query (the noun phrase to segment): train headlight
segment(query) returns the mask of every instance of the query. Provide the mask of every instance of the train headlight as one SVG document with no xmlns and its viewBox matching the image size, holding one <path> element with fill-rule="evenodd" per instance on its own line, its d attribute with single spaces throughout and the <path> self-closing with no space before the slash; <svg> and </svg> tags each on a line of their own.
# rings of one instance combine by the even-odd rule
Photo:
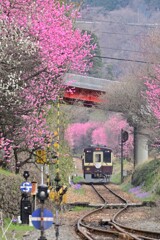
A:
<svg viewBox="0 0 160 240">
<path fill-rule="evenodd" d="M 85 169 L 88 171 L 91 169 L 89 167 Z"/>
<path fill-rule="evenodd" d="M 97 162 L 99 163 L 95 163 L 95 167 L 98 169 L 101 167 L 101 163 Z"/>
</svg>

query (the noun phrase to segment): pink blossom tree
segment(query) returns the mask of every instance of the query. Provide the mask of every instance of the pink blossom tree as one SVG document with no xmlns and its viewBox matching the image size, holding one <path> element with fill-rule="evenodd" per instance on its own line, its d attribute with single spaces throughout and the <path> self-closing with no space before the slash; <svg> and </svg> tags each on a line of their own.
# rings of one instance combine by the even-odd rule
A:
<svg viewBox="0 0 160 240">
<path fill-rule="evenodd" d="M 160 66 L 156 66 L 158 67 L 155 67 L 155 76 L 146 80 L 147 91 L 146 92 L 146 96 L 150 107 L 157 119 L 159 124 L 160 124 Z"/>
<path fill-rule="evenodd" d="M 69 71 L 77 71 L 82 72 L 87 70 L 90 66 L 91 51 L 96 47 L 90 44 L 90 38 L 85 31 L 82 35 L 81 31 L 75 28 L 74 23 L 79 13 L 75 10 L 73 5 L 65 5 L 53 0 L 36 1 L 28 0 L 0 0 L 0 9 L 1 13 L 0 18 L 1 22 L 5 24 L 7 31 L 12 26 L 17 31 L 12 31 L 12 35 L 9 40 L 13 43 L 15 37 L 17 37 L 17 46 L 21 45 L 25 45 L 27 40 L 34 43 L 36 51 L 34 55 L 37 56 L 35 65 L 29 64 L 28 69 L 20 65 L 22 63 L 21 58 L 27 54 L 19 50 L 19 54 L 12 55 L 12 50 L 9 57 L 7 50 L 3 55 L 8 57 L 9 61 L 8 63 L 4 56 L 6 69 L 9 70 L 13 60 L 17 65 L 13 67 L 12 74 L 7 74 L 7 79 L 10 84 L 12 78 L 17 84 L 17 88 L 14 89 L 14 98 L 9 99 L 10 90 L 4 88 L 5 95 L 8 90 L 7 100 L 17 100 L 17 104 L 13 105 L 8 102 L 8 108 L 12 113 L 13 122 L 5 125 L 5 128 L 1 126 L 3 138 L 12 140 L 12 146 L 17 159 L 17 154 L 20 149 L 24 149 L 33 154 L 33 150 L 43 146 L 44 147 L 49 143 L 45 140 L 50 138 L 52 134 L 49 129 L 46 123 L 46 111 L 48 102 L 55 101 L 60 91 L 63 87 L 63 78 L 65 73 Z M 27 51 L 28 61 L 33 60 L 33 50 L 28 46 Z M 0 33 L 3 41 L 7 36 L 5 30 Z M 23 38 L 18 37 L 23 32 Z M 5 123 L 5 114 L 2 119 Z M 0 65 L 5 64 L 2 61 Z M 2 106 L 3 110 L 6 107 Z M 2 77 L 2 84 L 4 80 Z M 27 60 L 25 64 L 27 65 Z"/>
<path fill-rule="evenodd" d="M 143 96 L 144 95 L 147 100 L 148 104 L 148 107 L 155 117 L 156 121 L 155 121 L 153 133 L 154 139 L 152 143 L 152 146 L 158 148 L 156 147 L 160 147 L 159 126 L 160 128 L 160 67 L 158 66 L 157 65 L 154 69 L 154 77 L 147 78 L 145 83 L 147 88 L 147 89 L 145 93 L 145 96 L 143 92 Z"/>
<path fill-rule="evenodd" d="M 65 134 L 65 138 L 66 138 L 71 148 L 74 149 L 74 147 L 79 145 L 81 140 L 84 139 L 84 144 L 86 144 L 88 139 L 87 136 L 87 135 L 89 132 L 91 130 L 96 128 L 98 124 L 93 122 L 87 122 L 85 123 L 78 123 L 70 124 L 66 130 Z"/>
<path fill-rule="evenodd" d="M 120 155 L 120 139 L 121 129 L 126 129 L 129 133 L 129 137 L 128 141 L 124 144 L 124 152 L 127 157 L 132 155 L 133 147 L 133 139 L 132 132 L 133 130 L 127 123 L 120 115 L 117 114 L 110 117 L 104 122 L 97 122 L 77 123 L 71 124 L 66 131 L 66 138 L 72 148 L 72 149 L 81 148 L 81 150 L 85 147 L 90 144 L 94 144 L 105 145 L 113 150 L 114 154 L 118 156 Z M 82 137 L 84 140 L 82 145 Z"/>
</svg>

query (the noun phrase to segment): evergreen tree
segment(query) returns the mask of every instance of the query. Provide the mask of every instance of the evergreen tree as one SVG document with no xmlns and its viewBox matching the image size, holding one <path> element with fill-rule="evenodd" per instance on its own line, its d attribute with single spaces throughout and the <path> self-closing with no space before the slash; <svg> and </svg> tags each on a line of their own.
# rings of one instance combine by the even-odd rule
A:
<svg viewBox="0 0 160 240">
<path fill-rule="evenodd" d="M 102 65 L 103 65 L 101 56 L 101 52 L 100 47 L 97 36 L 93 33 L 91 31 L 87 31 L 87 35 L 88 33 L 91 37 L 91 43 L 92 45 L 96 45 L 96 48 L 90 52 L 92 53 L 94 57 L 91 60 L 92 65 L 93 64 L 92 66 L 93 67 L 88 70 L 88 75 L 95 77 L 100 77 L 98 78 L 102 77 Z"/>
</svg>

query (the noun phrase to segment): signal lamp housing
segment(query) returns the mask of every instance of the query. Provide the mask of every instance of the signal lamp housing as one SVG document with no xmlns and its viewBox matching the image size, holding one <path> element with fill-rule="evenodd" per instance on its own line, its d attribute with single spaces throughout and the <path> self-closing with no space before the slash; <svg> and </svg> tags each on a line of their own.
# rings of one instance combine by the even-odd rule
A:
<svg viewBox="0 0 160 240">
<path fill-rule="evenodd" d="M 48 197 L 49 196 L 48 189 L 47 185 L 41 185 L 39 186 L 38 187 L 37 197 L 40 201 L 40 202 L 44 203 L 44 202 Z"/>
</svg>

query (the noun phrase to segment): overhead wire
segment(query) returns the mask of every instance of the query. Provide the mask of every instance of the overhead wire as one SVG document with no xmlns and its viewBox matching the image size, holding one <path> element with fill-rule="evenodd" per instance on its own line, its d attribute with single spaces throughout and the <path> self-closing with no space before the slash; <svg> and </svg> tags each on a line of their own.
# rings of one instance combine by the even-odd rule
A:
<svg viewBox="0 0 160 240">
<path fill-rule="evenodd" d="M 146 24 L 134 23 L 126 23 L 114 21 L 108 20 L 98 20 L 94 21 L 91 19 L 83 19 L 82 17 L 82 19 L 75 22 L 80 23 L 85 23 L 83 22 L 88 23 L 93 23 L 91 24 L 99 23 L 101 24 L 102 22 L 111 23 L 117 24 L 120 25 L 125 25 L 133 27 L 137 26 L 138 27 L 146 27 L 151 28 L 160 27 L 160 24 L 156 23 L 152 23 L 154 24 L 150 23 Z"/>
<path fill-rule="evenodd" d="M 77 23 L 92 23 L 92 24 L 105 22 L 108 23 L 112 23 L 122 25 L 130 26 L 147 27 L 160 27 L 160 25 L 156 23 L 157 24 L 147 24 L 131 23 L 127 23 L 119 22 L 108 20 L 93 21 L 89 22 L 83 21 L 85 19 L 80 19 L 82 20 L 77 21 Z M 93 56 L 95 57 L 103 59 L 107 59 L 114 60 L 130 62 L 134 62 L 146 64 L 154 64 L 154 63 L 146 61 L 140 60 L 129 59 L 123 58 L 114 57 L 104 56 Z M 99 32 L 99 34 L 103 33 L 104 34 L 112 34 L 119 35 L 124 36 L 122 35 L 131 36 L 147 37 L 150 35 L 146 34 L 142 35 L 138 35 L 139 33 L 132 34 L 126 33 L 108 32 Z M 150 53 L 148 52 L 144 52 L 131 50 L 119 49 L 110 48 L 104 47 L 99 47 L 105 49 L 117 50 L 140 53 Z M 153 52 L 152 52 L 153 54 L 155 53 Z"/>
<path fill-rule="evenodd" d="M 113 48 L 102 46 L 99 48 L 112 50 L 121 51 L 125 51 L 139 53 L 146 54 L 144 53 L 152 54 L 156 54 L 156 52 L 144 52 L 137 50 L 123 49 L 117 48 Z"/>
<path fill-rule="evenodd" d="M 121 58 L 112 57 L 104 56 L 92 56 L 95 57 L 105 59 L 109 59 L 123 61 L 134 62 L 148 64 L 146 63 L 150 64 L 154 64 L 156 63 L 146 61 L 138 60 L 129 59 Z"/>
<path fill-rule="evenodd" d="M 149 35 L 148 34 L 142 35 L 143 34 L 139 35 L 138 35 L 139 33 L 132 34 L 128 33 L 112 32 L 101 32 L 99 33 L 108 34 L 118 35 L 125 36 L 123 35 L 129 36 L 133 36 L 137 35 L 138 37 L 148 37 Z"/>
</svg>

